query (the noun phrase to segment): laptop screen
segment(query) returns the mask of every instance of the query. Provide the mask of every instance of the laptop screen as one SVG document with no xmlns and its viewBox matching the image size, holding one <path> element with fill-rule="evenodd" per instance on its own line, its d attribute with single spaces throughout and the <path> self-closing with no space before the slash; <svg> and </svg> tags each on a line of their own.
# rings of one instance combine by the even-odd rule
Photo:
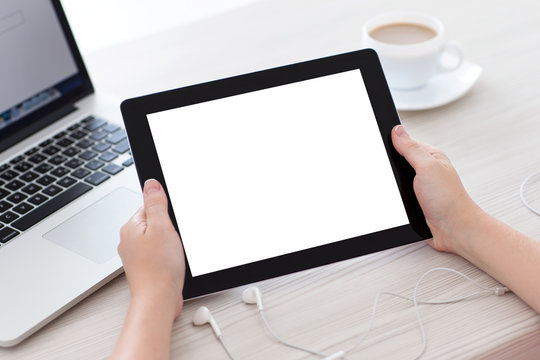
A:
<svg viewBox="0 0 540 360">
<path fill-rule="evenodd" d="M 64 105 L 66 100 L 76 93 L 80 93 L 83 88 L 92 88 L 58 1 L 10 0 L 3 0 L 0 6 L 0 47 L 2 51 L 2 65 L 0 71 L 0 136 L 3 140 L 17 131 L 25 130 L 31 122 L 36 121 L 57 108 Z"/>
</svg>

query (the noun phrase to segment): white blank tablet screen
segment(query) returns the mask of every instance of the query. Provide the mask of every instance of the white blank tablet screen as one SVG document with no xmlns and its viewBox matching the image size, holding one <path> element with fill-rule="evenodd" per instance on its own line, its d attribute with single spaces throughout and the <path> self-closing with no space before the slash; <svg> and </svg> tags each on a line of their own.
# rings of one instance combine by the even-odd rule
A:
<svg viewBox="0 0 540 360">
<path fill-rule="evenodd" d="M 147 115 L 192 275 L 196 276 L 402 225 L 409 224 L 359 69 Z"/>
</svg>

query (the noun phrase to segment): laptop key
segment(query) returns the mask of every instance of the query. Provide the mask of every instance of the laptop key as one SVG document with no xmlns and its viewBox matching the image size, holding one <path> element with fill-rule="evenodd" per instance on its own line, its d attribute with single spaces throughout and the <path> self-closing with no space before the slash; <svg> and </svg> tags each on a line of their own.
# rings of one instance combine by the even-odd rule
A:
<svg viewBox="0 0 540 360">
<path fill-rule="evenodd" d="M 0 213 L 2 213 L 7 210 L 11 208 L 13 205 L 11 203 L 2 200 L 1 202 L 0 200 Z"/>
<path fill-rule="evenodd" d="M 20 231 L 24 231 L 45 218 L 59 209 L 63 207 L 82 195 L 91 189 L 91 186 L 83 183 L 77 183 L 77 184 L 68 189 L 56 197 L 51 199 L 45 203 L 25 215 L 13 223 L 12 226 Z"/>
<path fill-rule="evenodd" d="M 17 190 L 26 184 L 18 180 L 13 180 L 5 185 L 6 188 L 10 190 L 16 191 Z"/>
<path fill-rule="evenodd" d="M 30 197 L 27 201 L 35 205 L 39 205 L 47 200 L 49 198 L 42 194 L 35 194 L 34 196 Z"/>
<path fill-rule="evenodd" d="M 51 164 L 45 163 L 43 163 L 34 168 L 34 170 L 42 174 L 44 174 L 53 169 L 54 168 Z"/>
<path fill-rule="evenodd" d="M 83 168 L 79 168 L 75 170 L 70 174 L 73 176 L 79 179 L 81 179 L 85 177 L 91 173 L 91 171 Z"/>
<path fill-rule="evenodd" d="M 75 145 L 81 148 L 85 149 L 95 144 L 96 143 L 87 139 L 84 139 L 75 144 Z"/>
<path fill-rule="evenodd" d="M 81 139 L 87 135 L 88 133 L 85 132 L 80 130 L 78 130 L 70 134 L 70 137 L 77 140 Z"/>
<path fill-rule="evenodd" d="M 71 171 L 63 167 L 59 167 L 52 171 L 51 170 L 51 174 L 57 177 L 61 177 L 69 173 Z"/>
<path fill-rule="evenodd" d="M 0 215 L 0 221 L 6 224 L 8 224 L 20 217 L 14 213 L 10 211 L 8 211 Z"/>
<path fill-rule="evenodd" d="M 20 175 L 16 172 L 12 170 L 8 170 L 6 171 L 0 175 L 1 178 L 8 181 L 13 179 Z"/>
<path fill-rule="evenodd" d="M 119 130 L 120 128 L 121 127 L 114 124 L 109 124 L 104 127 L 103 128 L 102 130 L 108 133 L 113 133 Z"/>
<path fill-rule="evenodd" d="M 63 147 L 67 147 L 73 144 L 74 142 L 74 141 L 67 138 L 64 138 L 55 143 L 57 144 L 56 145 Z"/>
<path fill-rule="evenodd" d="M 93 119 L 93 120 L 85 124 L 84 129 L 89 131 L 93 131 L 107 124 L 107 122 L 101 119 Z"/>
<path fill-rule="evenodd" d="M 102 168 L 102 171 L 112 175 L 115 175 L 124 169 L 122 166 L 117 165 L 113 163 L 111 163 Z"/>
<path fill-rule="evenodd" d="M 113 148 L 112 150 L 120 154 L 122 154 L 128 151 L 129 149 L 129 145 L 127 141 L 125 139 L 124 141 L 114 147 Z"/>
<path fill-rule="evenodd" d="M 36 193 L 37 192 L 43 188 L 38 185 L 34 184 L 30 184 L 25 187 L 24 187 L 20 190 L 27 194 L 31 195 Z"/>
<path fill-rule="evenodd" d="M 53 136 L 53 138 L 57 140 L 65 136 L 67 133 L 66 131 L 62 131 L 58 133 Z"/>
<path fill-rule="evenodd" d="M 19 192 L 17 192 L 7 197 L 6 199 L 11 202 L 15 204 L 17 204 L 27 198 L 27 195 L 25 195 Z"/>
<path fill-rule="evenodd" d="M 100 184 L 110 178 L 110 176 L 98 171 L 99 172 L 96 172 L 86 178 L 85 181 L 91 184 L 96 186 Z"/>
<path fill-rule="evenodd" d="M 87 123 L 95 119 L 95 117 L 91 115 L 88 116 L 80 121 L 80 123 Z"/>
<path fill-rule="evenodd" d="M 107 150 L 111 147 L 111 145 L 106 143 L 99 143 L 92 147 L 92 149 L 99 152 L 103 152 Z"/>
<path fill-rule="evenodd" d="M 4 189 L 0 188 L 0 199 L 4 198 L 5 197 L 10 194 L 10 192 Z"/>
<path fill-rule="evenodd" d="M 84 161 L 77 159 L 72 159 L 70 160 L 63 165 L 66 166 L 72 169 L 74 169 L 80 166 L 84 163 Z"/>
<path fill-rule="evenodd" d="M 86 166 L 85 167 L 91 170 L 96 170 L 102 167 L 105 164 L 102 162 L 97 160 L 93 160 L 84 165 Z"/>
<path fill-rule="evenodd" d="M 92 151 L 88 150 L 85 151 L 79 155 L 79 157 L 87 161 L 92 159 L 98 155 L 98 154 Z"/>
<path fill-rule="evenodd" d="M 66 188 L 71 186 L 78 181 L 70 177 L 67 176 L 65 177 L 55 183 L 61 186 Z"/>
<path fill-rule="evenodd" d="M 72 157 L 81 152 L 81 150 L 77 148 L 73 147 L 70 147 L 61 153 L 69 157 Z"/>
<path fill-rule="evenodd" d="M 34 154 L 40 150 L 40 148 L 36 147 L 34 147 L 28 150 L 24 153 L 26 156 L 30 156 L 30 155 Z"/>
<path fill-rule="evenodd" d="M 54 165 L 58 165 L 62 163 L 67 160 L 67 158 L 61 155 L 57 155 L 49 159 L 49 163 L 53 164 Z"/>
<path fill-rule="evenodd" d="M 12 164 L 16 164 L 25 159 L 24 155 L 20 155 L 14 158 L 9 162 Z"/>
<path fill-rule="evenodd" d="M 55 185 L 51 185 L 49 186 L 43 190 L 43 193 L 50 196 L 54 196 L 61 192 L 62 190 L 62 188 Z"/>
<path fill-rule="evenodd" d="M 33 165 L 29 164 L 31 163 L 25 162 L 24 161 L 14 166 L 14 169 L 20 172 L 24 172 L 30 169 Z"/>
<path fill-rule="evenodd" d="M 93 134 L 88 137 L 91 139 L 97 141 L 99 141 L 107 137 L 108 135 L 108 133 L 101 131 L 97 131 L 99 132 L 94 132 Z"/>
<path fill-rule="evenodd" d="M 25 182 L 30 182 L 39 177 L 40 176 L 36 173 L 32 171 L 29 171 L 19 177 L 22 180 L 27 181 Z"/>
<path fill-rule="evenodd" d="M 10 167 L 10 165 L 6 163 L 5 163 L 1 165 L 0 166 L 0 172 L 2 172 L 6 170 Z"/>
<path fill-rule="evenodd" d="M 59 148 L 55 146 L 50 146 L 46 148 L 45 148 L 42 152 L 50 156 L 54 155 L 55 154 L 60 151 L 60 148 Z"/>
<path fill-rule="evenodd" d="M 5 243 L 12 239 L 18 235 L 19 235 L 19 232 L 15 230 L 8 227 L 5 228 L 0 230 L 0 243 Z"/>
<path fill-rule="evenodd" d="M 78 123 L 76 123 L 67 128 L 68 131 L 72 131 L 80 127 L 80 124 Z"/>
<path fill-rule="evenodd" d="M 118 155 L 112 152 L 104 152 L 99 158 L 99 160 L 106 161 L 104 162 L 109 162 L 117 158 L 118 156 Z"/>
<path fill-rule="evenodd" d="M 126 134 L 125 131 L 119 131 L 109 136 L 106 140 L 108 143 L 116 145 L 126 138 Z"/>
<path fill-rule="evenodd" d="M 14 207 L 13 210 L 14 211 L 22 215 L 26 214 L 28 212 L 34 208 L 33 206 L 27 203 L 24 202 Z"/>
<path fill-rule="evenodd" d="M 53 177 L 48 175 L 45 175 L 43 176 L 37 180 L 35 181 L 38 183 L 44 186 L 45 186 L 49 185 L 55 181 L 56 181 L 56 178 Z"/>
<path fill-rule="evenodd" d="M 35 163 L 33 164 L 38 164 L 42 162 L 46 159 L 46 157 L 40 154 L 35 154 L 28 159 L 29 161 Z"/>
<path fill-rule="evenodd" d="M 50 138 L 52 139 L 48 139 L 39 144 L 40 147 L 44 148 L 53 143 L 54 141 L 54 139 Z"/>
</svg>

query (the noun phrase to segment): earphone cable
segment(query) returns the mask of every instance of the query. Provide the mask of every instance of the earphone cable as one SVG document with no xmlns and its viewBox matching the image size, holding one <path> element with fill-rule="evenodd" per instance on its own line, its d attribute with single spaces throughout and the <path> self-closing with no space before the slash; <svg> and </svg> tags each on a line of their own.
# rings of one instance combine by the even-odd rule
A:
<svg viewBox="0 0 540 360">
<path fill-rule="evenodd" d="M 388 295 L 393 296 L 413 302 L 422 338 L 422 345 L 421 349 L 414 359 L 416 360 L 420 358 L 426 350 L 427 344 L 425 332 L 418 305 L 421 304 L 432 304 L 432 305 L 453 303 L 465 300 L 486 293 L 492 293 L 500 295 L 508 291 L 508 289 L 504 287 L 489 288 L 482 285 L 468 276 L 456 270 L 449 268 L 440 267 L 431 269 L 423 274 L 417 282 L 413 294 L 412 298 L 398 294 L 387 292 L 381 292 L 376 295 L 370 318 L 370 322 L 367 330 L 357 343 L 345 351 L 345 354 L 350 352 L 362 344 L 372 330 L 379 300 L 381 295 Z M 483 290 L 461 297 L 447 300 L 435 301 L 419 300 L 417 297 L 418 288 L 426 276 L 435 271 L 445 271 L 454 273 L 464 278 Z"/>
<path fill-rule="evenodd" d="M 536 214 L 540 216 L 540 211 L 537 210 L 530 205 L 526 200 L 524 194 L 524 189 L 526 184 L 534 177 L 538 175 L 540 175 L 540 170 L 529 175 L 522 183 L 520 187 L 520 197 L 523 204 L 531 211 Z"/>
<path fill-rule="evenodd" d="M 414 359 L 417 360 L 424 354 L 427 344 L 426 336 L 423 323 L 419 309 L 419 304 L 431 304 L 433 305 L 454 303 L 472 298 L 479 295 L 489 293 L 499 296 L 511 291 L 503 286 L 489 288 L 482 285 L 468 276 L 456 270 L 449 268 L 440 267 L 431 269 L 424 273 L 419 279 L 415 285 L 412 298 L 403 295 L 387 292 L 380 292 L 376 294 L 373 305 L 368 328 L 359 340 L 352 346 L 345 350 L 340 350 L 330 355 L 314 350 L 290 343 L 283 339 L 274 332 L 267 320 L 265 316 L 258 288 L 254 288 L 257 299 L 256 301 L 248 297 L 244 298 L 245 290 L 243 296 L 244 302 L 251 304 L 257 303 L 259 314 L 269 334 L 273 337 L 280 343 L 288 347 L 309 353 L 316 356 L 322 357 L 326 360 L 347 359 L 347 354 L 361 345 L 368 336 L 372 330 L 377 309 L 381 295 L 389 295 L 413 302 L 414 308 L 422 338 L 422 347 Z M 471 293 L 461 297 L 444 300 L 433 301 L 418 299 L 418 291 L 421 284 L 424 280 L 426 276 L 435 271 L 442 271 L 451 272 L 469 281 L 482 290 Z M 235 359 L 226 344 L 220 330 L 208 309 L 204 306 L 198 309 L 193 320 L 194 325 L 200 325 L 210 323 L 217 337 L 221 343 L 227 355 L 231 360 Z"/>
<path fill-rule="evenodd" d="M 310 353 L 311 354 L 322 357 L 327 357 L 328 355 L 324 353 L 313 350 L 306 348 L 293 344 L 290 343 L 284 340 L 275 333 L 270 326 L 264 314 L 264 309 L 263 311 L 262 309 L 258 311 L 261 318 L 268 332 L 280 343 L 286 346 L 299 350 Z"/>
<path fill-rule="evenodd" d="M 224 343 L 223 335 L 219 335 L 218 338 L 224 349 L 226 353 L 231 360 L 235 360 L 235 359 L 230 351 L 227 346 L 225 342 Z"/>
</svg>

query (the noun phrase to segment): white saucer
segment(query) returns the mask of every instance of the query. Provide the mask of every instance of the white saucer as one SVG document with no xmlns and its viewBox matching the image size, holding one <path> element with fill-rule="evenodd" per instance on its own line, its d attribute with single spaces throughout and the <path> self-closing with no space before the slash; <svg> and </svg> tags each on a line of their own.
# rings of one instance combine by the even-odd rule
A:
<svg viewBox="0 0 540 360">
<path fill-rule="evenodd" d="M 426 110 L 444 105 L 456 100 L 468 92 L 478 79 L 482 71 L 482 67 L 463 60 L 462 66 L 451 72 L 438 74 L 431 78 L 426 85 L 421 88 L 410 90 L 399 90 L 391 89 L 392 96 L 397 109 L 406 111 L 413 110 Z"/>
</svg>

